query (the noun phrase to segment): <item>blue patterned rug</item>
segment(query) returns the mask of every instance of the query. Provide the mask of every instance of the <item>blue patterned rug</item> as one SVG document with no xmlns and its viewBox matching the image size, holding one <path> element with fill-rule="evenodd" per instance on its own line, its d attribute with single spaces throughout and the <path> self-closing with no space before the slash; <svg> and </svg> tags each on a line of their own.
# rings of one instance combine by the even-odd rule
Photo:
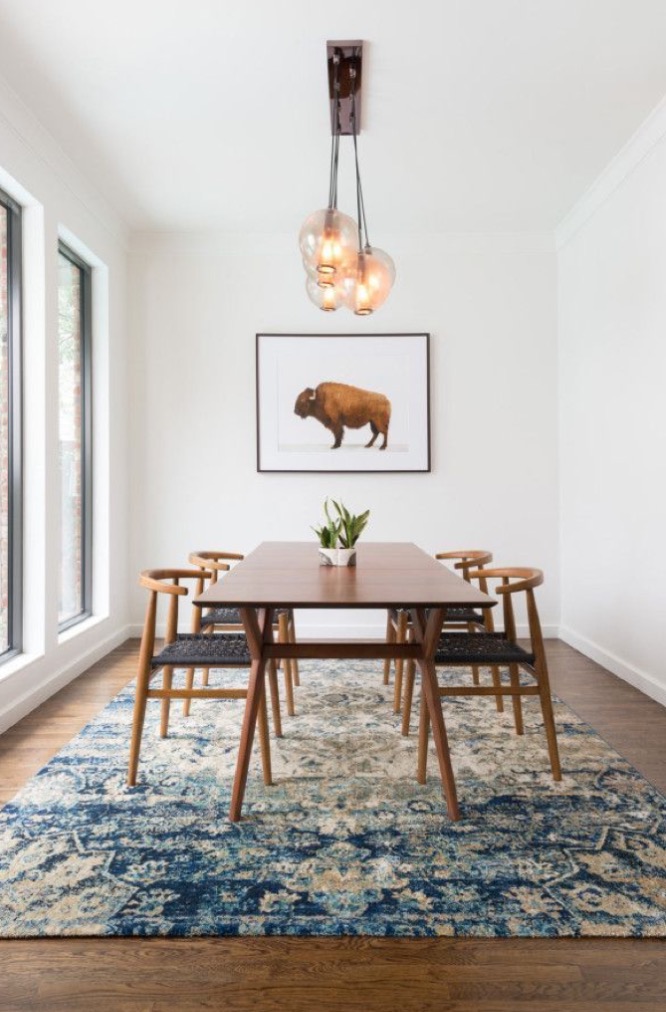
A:
<svg viewBox="0 0 666 1012">
<path fill-rule="evenodd" d="M 133 692 L 130 686 L 49 763 L 0 814 L 0 936 L 7 937 L 86 935 L 193 936 L 197 935 L 554 936 L 666 936 L 666 799 L 562 703 L 556 709 L 565 779 L 556 785 L 550 777 L 537 700 L 525 700 L 526 730 L 523 739 L 513 733 L 510 714 L 496 714 L 493 700 L 468 698 L 444 702 L 463 818 L 458 824 L 448 821 L 432 754 L 426 787 L 415 782 L 416 735 L 403 739 L 377 662 L 303 663 L 296 718 L 284 717 L 285 738 L 272 741 L 275 787 L 263 787 L 257 747 L 253 755 L 242 823 L 230 824 L 227 815 L 243 702 L 196 701 L 189 719 L 173 706 L 170 739 L 157 737 L 158 703 L 149 703 L 137 789 L 125 786 Z M 214 672 L 212 681 L 238 684 L 238 673 Z"/>
</svg>

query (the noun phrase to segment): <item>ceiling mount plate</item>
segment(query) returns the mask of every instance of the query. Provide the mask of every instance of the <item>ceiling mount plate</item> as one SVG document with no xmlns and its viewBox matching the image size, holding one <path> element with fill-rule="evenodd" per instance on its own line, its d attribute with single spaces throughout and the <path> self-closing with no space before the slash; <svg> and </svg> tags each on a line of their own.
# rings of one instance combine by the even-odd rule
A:
<svg viewBox="0 0 666 1012">
<path fill-rule="evenodd" d="M 351 120 L 352 94 L 355 94 L 355 101 L 357 125 L 357 135 L 361 130 L 361 97 L 363 41 L 327 41 L 327 56 L 329 95 L 331 114 L 331 134 L 349 135 L 353 133 Z M 336 98 L 335 85 L 336 77 L 339 83 L 339 112 Z"/>
</svg>

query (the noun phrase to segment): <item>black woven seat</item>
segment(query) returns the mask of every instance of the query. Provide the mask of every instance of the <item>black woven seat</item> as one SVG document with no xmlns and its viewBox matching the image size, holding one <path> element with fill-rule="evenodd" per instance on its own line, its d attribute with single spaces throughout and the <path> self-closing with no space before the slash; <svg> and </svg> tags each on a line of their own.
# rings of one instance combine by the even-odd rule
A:
<svg viewBox="0 0 666 1012">
<path fill-rule="evenodd" d="M 445 623 L 472 623 L 484 625 L 484 618 L 482 614 L 476 612 L 473 608 L 461 607 L 446 608 Z M 389 609 L 390 617 L 395 621 L 399 613 L 404 611 L 409 612 L 409 609 Z M 430 609 L 426 609 L 426 617 L 429 617 Z"/>
<path fill-rule="evenodd" d="M 460 607 L 458 608 L 446 608 L 445 623 L 472 623 L 484 625 L 484 618 L 482 614 L 476 612 L 473 608 Z"/>
<path fill-rule="evenodd" d="M 219 636 L 207 634 L 180 634 L 174 642 L 165 646 L 162 651 L 151 659 L 151 667 L 156 668 L 167 666 L 193 668 L 201 667 L 250 666 L 251 659 L 245 635 L 241 633 L 233 633 Z"/>
<path fill-rule="evenodd" d="M 232 607 L 221 607 L 208 612 L 203 613 L 201 619 L 201 627 L 204 628 L 214 625 L 242 625 L 242 622 L 239 609 Z"/>
<path fill-rule="evenodd" d="M 221 607 L 204 613 L 201 618 L 201 628 L 205 628 L 218 625 L 242 625 L 242 621 L 239 609 L 234 607 Z M 275 609 L 274 615 L 276 616 L 283 612 L 288 611 L 288 609 Z"/>
<path fill-rule="evenodd" d="M 502 633 L 481 633 L 477 634 L 444 634 L 440 638 L 435 656 L 435 664 L 456 664 L 485 665 L 519 663 L 534 664 L 535 659 L 534 654 L 528 652 L 518 645 L 505 638 Z"/>
</svg>

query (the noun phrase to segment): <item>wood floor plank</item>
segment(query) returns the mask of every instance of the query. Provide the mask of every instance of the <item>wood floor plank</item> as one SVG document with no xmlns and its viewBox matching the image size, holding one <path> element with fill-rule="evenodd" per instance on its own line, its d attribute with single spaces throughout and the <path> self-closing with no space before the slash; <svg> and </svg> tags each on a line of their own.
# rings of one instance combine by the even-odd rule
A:
<svg viewBox="0 0 666 1012">
<path fill-rule="evenodd" d="M 0 941 L 0 1012 L 149 1012 L 203 1010 L 280 1010 L 286 1012 L 338 1012 L 342 1010 L 385 1012 L 625 1012 L 632 1010 L 666 1011 L 666 939 L 529 939 L 207 938 L 203 939 L 57 939 Z M 658 787 L 666 793 L 666 710 L 564 644 L 550 640 L 547 645 L 553 690 Z M 139 642 L 130 640 L 0 737 L 0 799 L 7 800 L 94 716 L 135 674 Z"/>
</svg>

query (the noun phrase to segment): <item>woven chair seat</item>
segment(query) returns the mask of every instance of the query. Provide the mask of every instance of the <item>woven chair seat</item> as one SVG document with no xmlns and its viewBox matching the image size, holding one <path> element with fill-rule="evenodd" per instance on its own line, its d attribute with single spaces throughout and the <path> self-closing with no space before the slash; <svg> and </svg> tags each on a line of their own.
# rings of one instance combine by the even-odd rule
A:
<svg viewBox="0 0 666 1012">
<path fill-rule="evenodd" d="M 234 607 L 221 607 L 208 612 L 203 613 L 201 619 L 201 627 L 203 628 L 215 625 L 242 625 L 242 622 L 239 609 Z"/>
<path fill-rule="evenodd" d="M 454 623 L 472 623 L 484 625 L 484 618 L 482 614 L 477 612 L 472 607 L 455 607 L 451 608 L 446 608 L 445 624 Z M 396 622 L 399 612 L 409 612 L 409 609 L 394 609 L 389 609 L 392 619 Z M 426 617 L 428 617 L 431 609 L 426 609 Z"/>
<path fill-rule="evenodd" d="M 219 635 L 180 634 L 174 642 L 165 646 L 160 653 L 152 658 L 151 663 L 152 668 L 160 668 L 167 665 L 177 667 L 201 667 L 250 666 L 251 659 L 245 635 L 241 633 Z"/>
<path fill-rule="evenodd" d="M 535 658 L 533 654 L 507 639 L 500 633 L 461 634 L 444 634 L 440 638 L 435 656 L 435 664 L 459 664 L 484 665 L 518 663 L 534 664 Z"/>
<path fill-rule="evenodd" d="M 239 609 L 234 607 L 221 607 L 205 613 L 201 616 L 201 629 L 218 625 L 242 625 L 242 621 Z M 289 609 L 281 608 L 275 609 L 274 614 L 276 616 Z"/>
<path fill-rule="evenodd" d="M 452 623 L 472 623 L 484 625 L 484 618 L 482 614 L 478 613 L 471 607 L 461 607 L 457 608 L 446 608 L 445 624 Z"/>
</svg>

